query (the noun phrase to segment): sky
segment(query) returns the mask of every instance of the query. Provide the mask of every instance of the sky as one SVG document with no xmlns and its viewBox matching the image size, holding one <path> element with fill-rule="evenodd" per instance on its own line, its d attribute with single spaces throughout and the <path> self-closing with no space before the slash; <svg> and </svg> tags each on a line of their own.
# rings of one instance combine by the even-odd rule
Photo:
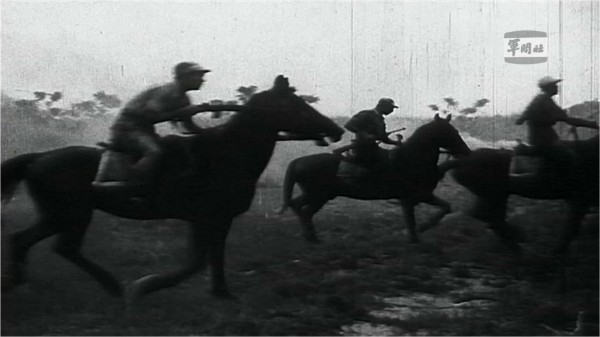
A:
<svg viewBox="0 0 600 337">
<path fill-rule="evenodd" d="M 565 78 L 556 101 L 565 107 L 599 97 L 600 67 L 600 3 L 592 1 L 384 1 L 190 1 L 184 2 L 146 1 L 2 1 L 1 5 L 1 88 L 4 93 L 17 98 L 33 97 L 33 91 L 63 91 L 65 105 L 92 98 L 93 93 L 102 90 L 126 100 L 149 86 L 172 80 L 172 66 L 181 61 L 194 61 L 213 71 L 206 76 L 207 81 L 201 90 L 190 94 L 194 102 L 235 99 L 235 90 L 240 86 L 257 85 L 261 90 L 268 89 L 277 74 L 287 75 L 300 94 L 316 95 L 322 100 L 314 106 L 325 114 L 348 116 L 360 110 L 372 108 L 380 97 L 394 98 L 401 114 L 416 117 L 432 116 L 429 104 L 442 104 L 444 97 L 454 97 L 463 108 L 471 105 L 479 98 L 489 98 L 491 102 L 482 113 L 490 115 L 519 113 L 537 92 L 536 81 L 546 75 Z M 539 64 L 513 64 L 505 62 L 506 32 L 532 30 L 547 33 L 546 49 L 547 61 Z"/>
</svg>

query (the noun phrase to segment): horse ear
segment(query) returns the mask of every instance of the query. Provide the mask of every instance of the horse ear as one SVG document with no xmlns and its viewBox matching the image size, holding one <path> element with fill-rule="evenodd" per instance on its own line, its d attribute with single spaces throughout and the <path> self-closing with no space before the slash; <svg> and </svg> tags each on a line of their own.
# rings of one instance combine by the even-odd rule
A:
<svg viewBox="0 0 600 337">
<path fill-rule="evenodd" d="M 450 115 L 449 113 L 446 118 L 446 121 L 450 122 L 452 117 L 451 113 Z"/>
<path fill-rule="evenodd" d="M 439 121 L 440 119 L 439 115 L 440 114 L 436 113 L 434 119 L 435 121 Z"/>
<path fill-rule="evenodd" d="M 274 87 L 280 89 L 288 89 L 289 87 L 289 79 L 283 75 L 278 75 L 275 79 L 274 83 Z"/>
</svg>

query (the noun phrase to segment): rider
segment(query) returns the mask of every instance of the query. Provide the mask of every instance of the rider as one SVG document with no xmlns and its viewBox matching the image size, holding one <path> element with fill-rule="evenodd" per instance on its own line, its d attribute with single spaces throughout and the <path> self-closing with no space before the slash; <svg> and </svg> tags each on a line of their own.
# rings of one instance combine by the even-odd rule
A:
<svg viewBox="0 0 600 337">
<path fill-rule="evenodd" d="M 155 130 L 154 124 L 167 121 L 174 124 L 178 123 L 189 132 L 198 132 L 203 129 L 199 127 L 192 121 L 192 116 L 198 112 L 202 112 L 201 108 L 207 104 L 192 106 L 186 91 L 199 90 L 204 82 L 204 75 L 210 71 L 193 62 L 181 62 L 174 67 L 174 81 L 148 89 L 139 94 L 129 101 L 120 112 L 110 130 L 111 134 L 111 146 L 121 151 L 142 156 L 132 167 L 132 176 L 128 181 L 118 182 L 95 181 L 93 184 L 96 188 L 111 187 L 137 188 L 149 186 L 156 173 L 155 168 L 161 154 L 161 149 L 158 143 L 159 137 Z"/>
<path fill-rule="evenodd" d="M 551 97 L 558 93 L 558 84 L 563 79 L 557 79 L 547 76 L 539 80 L 538 85 L 541 91 L 531 102 L 516 122 L 517 125 L 521 125 L 526 121 L 528 125 L 528 139 L 533 148 L 530 154 L 534 155 L 538 155 L 547 160 L 550 167 L 554 166 L 557 170 L 557 173 L 566 178 L 571 170 L 570 168 L 574 159 L 574 154 L 568 147 L 561 143 L 558 135 L 552 126 L 560 121 L 578 127 L 585 127 L 598 129 L 598 125 L 596 122 L 567 116 L 567 111 L 559 107 Z"/>
<path fill-rule="evenodd" d="M 380 141 L 386 144 L 397 145 L 401 144 L 401 140 L 396 141 L 392 140 L 386 132 L 386 126 L 384 117 L 392 113 L 396 107 L 393 100 L 389 98 L 381 98 L 374 109 L 359 111 L 343 126 L 348 130 L 355 134 L 354 144 L 352 145 L 353 151 L 352 159 L 357 163 L 371 165 L 380 163 L 382 159 L 377 141 Z"/>
</svg>

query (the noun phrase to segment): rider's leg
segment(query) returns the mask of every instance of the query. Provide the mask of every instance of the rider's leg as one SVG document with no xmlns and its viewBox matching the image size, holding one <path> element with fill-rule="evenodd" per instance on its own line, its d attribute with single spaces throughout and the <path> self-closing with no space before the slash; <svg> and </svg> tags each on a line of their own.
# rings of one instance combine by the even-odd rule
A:
<svg viewBox="0 0 600 337">
<path fill-rule="evenodd" d="M 156 172 L 157 164 L 162 153 L 161 149 L 158 143 L 158 136 L 139 131 L 136 131 L 129 136 L 133 141 L 133 145 L 143 156 L 132 166 L 132 174 L 129 182 L 132 184 L 141 185 L 152 185 L 156 176 Z"/>
<path fill-rule="evenodd" d="M 545 173 L 556 175 L 564 179 L 568 179 L 571 175 L 575 158 L 575 154 L 565 145 L 561 143 L 557 143 L 552 146 L 546 146 L 539 149 L 545 161 Z"/>
</svg>

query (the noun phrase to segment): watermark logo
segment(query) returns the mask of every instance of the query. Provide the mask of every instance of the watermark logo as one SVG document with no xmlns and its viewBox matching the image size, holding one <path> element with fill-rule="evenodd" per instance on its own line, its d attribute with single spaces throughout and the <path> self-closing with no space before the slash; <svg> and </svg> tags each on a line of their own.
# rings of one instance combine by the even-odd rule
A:
<svg viewBox="0 0 600 337">
<path fill-rule="evenodd" d="M 534 64 L 547 62 L 548 56 L 548 38 L 547 33 L 539 31 L 522 30 L 524 31 L 518 31 L 508 32 L 504 34 L 504 58 L 507 63 L 520 64 Z"/>
</svg>

